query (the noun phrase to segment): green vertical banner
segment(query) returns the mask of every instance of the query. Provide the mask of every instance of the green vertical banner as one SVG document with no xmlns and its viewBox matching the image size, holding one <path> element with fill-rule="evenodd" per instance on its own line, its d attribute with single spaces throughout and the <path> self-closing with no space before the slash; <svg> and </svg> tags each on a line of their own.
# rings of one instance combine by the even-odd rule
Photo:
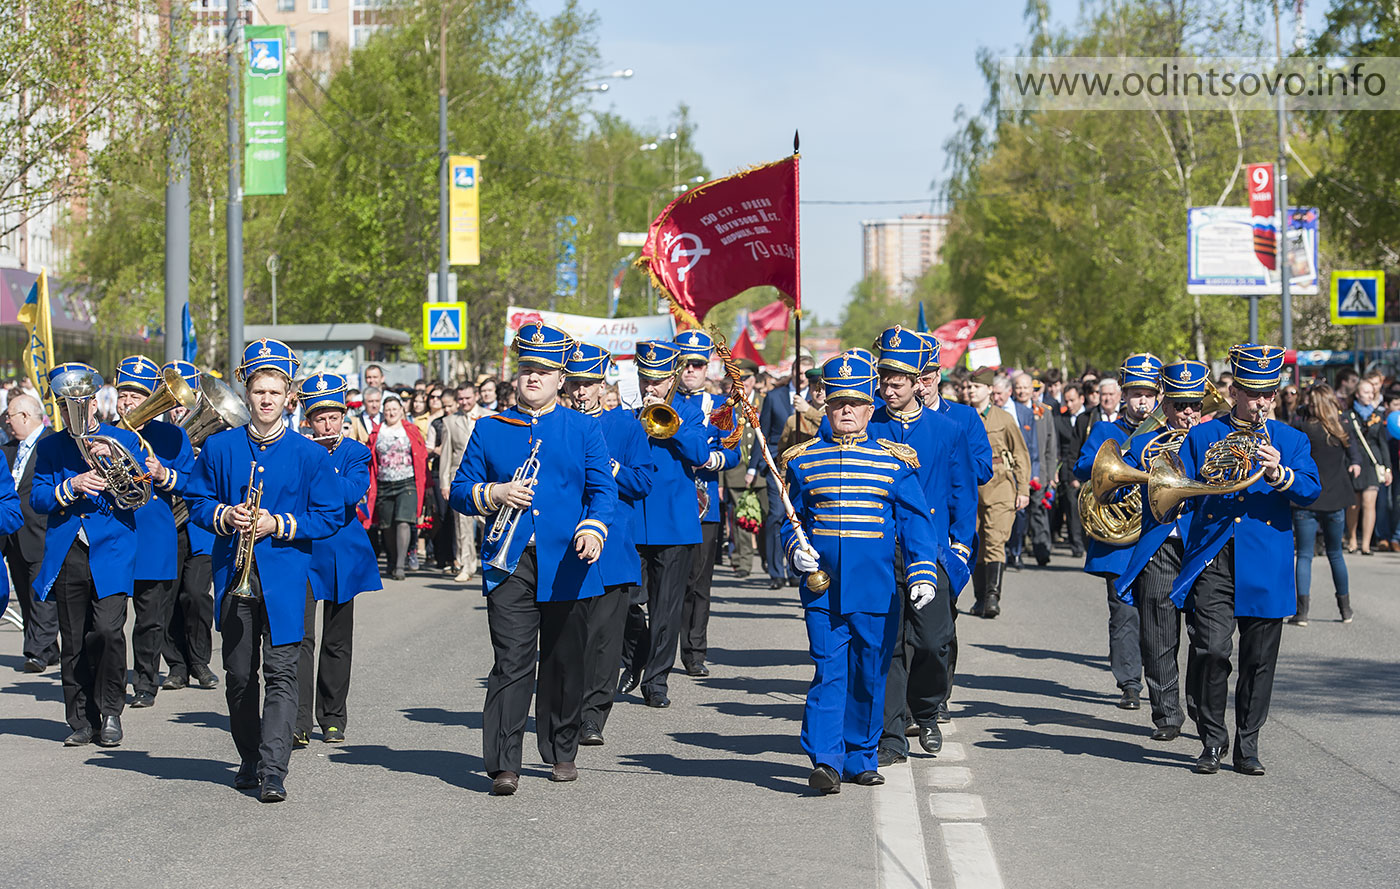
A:
<svg viewBox="0 0 1400 889">
<path fill-rule="evenodd" d="M 286 121 L 287 115 L 286 26 L 250 26 L 244 28 L 247 55 L 244 82 L 245 109 L 244 132 L 244 194 L 249 195 L 282 195 L 286 193 Z"/>
</svg>

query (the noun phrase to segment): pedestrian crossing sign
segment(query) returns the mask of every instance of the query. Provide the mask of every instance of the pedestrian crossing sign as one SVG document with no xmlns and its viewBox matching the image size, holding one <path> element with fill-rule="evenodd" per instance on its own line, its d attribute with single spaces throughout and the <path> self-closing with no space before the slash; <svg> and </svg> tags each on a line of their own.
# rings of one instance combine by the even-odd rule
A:
<svg viewBox="0 0 1400 889">
<path fill-rule="evenodd" d="M 430 302 L 423 305 L 423 335 L 425 347 L 430 350 L 459 349 L 466 349 L 466 302 Z"/>
<path fill-rule="evenodd" d="M 1379 270 L 1361 271 L 1333 271 L 1331 277 L 1330 300 L 1331 322 L 1338 325 L 1370 325 L 1383 323 L 1384 314 L 1384 272 Z"/>
</svg>

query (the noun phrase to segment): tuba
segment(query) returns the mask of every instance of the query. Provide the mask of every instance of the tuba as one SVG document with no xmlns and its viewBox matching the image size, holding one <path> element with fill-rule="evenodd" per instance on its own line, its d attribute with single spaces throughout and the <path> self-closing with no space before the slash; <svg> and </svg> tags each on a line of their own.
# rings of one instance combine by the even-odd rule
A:
<svg viewBox="0 0 1400 889">
<path fill-rule="evenodd" d="M 671 387 L 666 399 L 662 402 L 643 407 L 638 416 L 648 437 L 664 440 L 674 436 L 681 424 L 679 416 L 672 404 L 678 388 L 681 365 L 677 361 L 677 365 L 671 376 Z"/>
<path fill-rule="evenodd" d="M 251 421 L 250 412 L 244 403 L 227 384 L 208 373 L 202 373 L 200 379 L 198 399 L 192 410 L 179 425 L 187 434 L 193 447 L 199 448 L 209 436 L 224 429 L 241 427 Z"/>
<path fill-rule="evenodd" d="M 146 504 L 152 496 L 150 478 L 143 463 L 116 438 L 102 434 L 88 435 L 89 405 L 101 385 L 101 378 L 91 371 L 75 368 L 62 372 L 52 381 L 50 387 L 55 397 L 63 399 L 64 420 L 87 465 L 101 475 L 117 507 L 126 510 L 134 510 Z M 97 454 L 90 447 L 97 442 L 104 445 L 109 453 Z"/>
</svg>

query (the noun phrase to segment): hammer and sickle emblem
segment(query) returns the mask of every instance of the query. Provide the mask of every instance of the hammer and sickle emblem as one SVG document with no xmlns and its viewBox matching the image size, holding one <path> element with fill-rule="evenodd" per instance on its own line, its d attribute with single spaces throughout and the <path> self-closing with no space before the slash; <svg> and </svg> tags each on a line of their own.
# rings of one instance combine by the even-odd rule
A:
<svg viewBox="0 0 1400 889">
<path fill-rule="evenodd" d="M 677 272 L 677 277 L 680 282 L 684 282 L 687 274 L 699 261 L 703 256 L 708 255 L 711 251 L 704 247 L 700 237 L 691 233 L 682 233 L 673 237 L 670 246 L 669 261 L 674 265 L 679 265 Z M 679 264 L 684 256 L 689 260 L 684 266 Z M 690 247 L 686 247 L 687 242 L 694 245 Z"/>
</svg>

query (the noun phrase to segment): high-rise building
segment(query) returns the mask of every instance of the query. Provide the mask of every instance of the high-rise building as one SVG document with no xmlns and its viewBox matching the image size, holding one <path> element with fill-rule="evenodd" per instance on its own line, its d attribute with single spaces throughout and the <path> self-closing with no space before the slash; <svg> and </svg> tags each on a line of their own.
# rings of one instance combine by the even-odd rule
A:
<svg viewBox="0 0 1400 889">
<path fill-rule="evenodd" d="M 947 214 L 908 214 L 895 219 L 867 220 L 862 222 L 864 276 L 878 272 L 886 282 L 890 296 L 894 298 L 906 297 L 912 292 L 915 282 L 931 266 L 939 262 L 948 223 Z"/>
</svg>

